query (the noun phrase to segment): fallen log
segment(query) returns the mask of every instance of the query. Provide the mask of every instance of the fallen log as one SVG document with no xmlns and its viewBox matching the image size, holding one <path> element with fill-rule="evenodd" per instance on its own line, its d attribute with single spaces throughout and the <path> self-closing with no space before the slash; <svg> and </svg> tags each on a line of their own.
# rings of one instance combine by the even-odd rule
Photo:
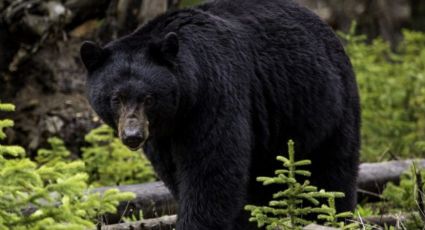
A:
<svg viewBox="0 0 425 230">
<path fill-rule="evenodd" d="M 101 230 L 171 230 L 175 228 L 175 224 L 177 219 L 177 215 L 173 215 L 169 216 L 162 216 L 162 217 L 127 223 L 116 224 L 110 225 L 105 225 L 101 227 Z M 399 226 L 405 221 L 410 218 L 411 214 L 387 214 L 389 215 L 373 216 L 362 218 L 360 217 L 352 220 L 358 222 L 362 226 L 378 226 L 382 227 L 389 226 Z M 303 230 L 336 230 L 336 228 L 329 227 L 315 224 L 311 224 L 303 228 Z M 377 227 L 372 227 L 375 229 L 380 229 Z"/>
<path fill-rule="evenodd" d="M 418 168 L 425 168 L 425 160 L 417 160 L 412 160 L 392 161 L 376 163 L 364 163 L 360 165 L 359 175 L 358 179 L 358 183 L 359 195 L 364 197 L 365 195 L 368 196 L 371 194 L 381 194 L 385 186 L 388 182 L 398 183 L 401 174 L 410 168 L 414 161 Z"/>
<path fill-rule="evenodd" d="M 176 215 L 172 215 L 170 216 L 163 216 L 158 218 L 150 219 L 128 223 L 124 223 L 111 225 L 106 225 L 101 227 L 101 230 L 171 230 L 175 228 L 175 224 L 177 219 Z"/>
<path fill-rule="evenodd" d="M 381 227 L 390 226 L 394 226 L 399 227 L 395 229 L 401 229 L 399 228 L 402 224 L 402 223 L 411 218 L 413 214 L 409 213 L 407 214 L 389 214 L 378 216 L 373 216 L 362 218 L 357 218 L 358 223 L 363 223 L 369 225 L 379 226 Z"/>
<path fill-rule="evenodd" d="M 125 192 L 131 192 L 136 194 L 136 198 L 132 201 L 120 203 L 117 209 L 117 214 L 109 214 L 104 217 L 105 223 L 116 223 L 120 222 L 123 216 L 133 216 L 140 219 L 140 212 L 142 210 L 143 218 L 147 219 L 160 217 L 166 215 L 171 215 L 176 213 L 176 203 L 168 189 L 164 185 L 162 182 L 152 182 L 154 183 L 149 183 L 134 185 L 124 185 L 118 187 L 119 190 Z M 96 189 L 92 192 L 99 192 L 101 193 L 107 190 L 113 188 L 117 187 L 102 187 Z"/>
<path fill-rule="evenodd" d="M 171 230 L 175 228 L 175 224 L 177 219 L 176 214 L 171 216 L 166 216 L 158 218 L 153 219 L 145 220 L 129 223 L 125 223 L 110 225 L 102 226 L 100 230 Z M 303 230 L 337 230 L 337 228 L 328 227 L 315 224 L 311 224 L 303 228 Z"/>
<path fill-rule="evenodd" d="M 336 228 L 325 226 L 314 224 L 310 224 L 303 228 L 303 230 L 339 230 Z"/>
<path fill-rule="evenodd" d="M 155 182 L 151 183 L 121 186 L 117 187 L 122 192 L 134 192 L 136 195 L 136 199 L 119 205 L 117 214 L 111 214 L 106 217 L 107 223 L 116 223 L 120 220 L 122 216 L 126 216 L 137 215 L 141 209 L 145 219 L 159 217 L 165 215 L 171 215 L 176 213 L 176 208 L 177 206 L 172 196 L 162 182 Z M 425 168 L 425 160 L 406 160 L 402 161 L 392 161 L 377 163 L 367 163 L 361 164 L 359 174 L 358 185 L 360 197 L 371 196 L 367 194 L 377 194 L 377 197 L 382 192 L 384 187 L 387 182 L 391 182 L 398 183 L 400 175 L 410 167 L 414 161 L 415 161 L 418 168 Z M 104 191 L 107 189 L 116 187 L 103 187 L 94 190 L 100 192 Z"/>
</svg>

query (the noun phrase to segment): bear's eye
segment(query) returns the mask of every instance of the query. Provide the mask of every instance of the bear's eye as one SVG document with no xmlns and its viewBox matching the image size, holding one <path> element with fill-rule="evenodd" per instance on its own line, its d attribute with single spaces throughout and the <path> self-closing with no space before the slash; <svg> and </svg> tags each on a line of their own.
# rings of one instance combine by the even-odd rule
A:
<svg viewBox="0 0 425 230">
<path fill-rule="evenodd" d="M 154 103 L 155 102 L 153 97 L 149 95 L 145 97 L 144 100 L 144 105 L 145 107 L 149 107 L 153 105 Z"/>
</svg>

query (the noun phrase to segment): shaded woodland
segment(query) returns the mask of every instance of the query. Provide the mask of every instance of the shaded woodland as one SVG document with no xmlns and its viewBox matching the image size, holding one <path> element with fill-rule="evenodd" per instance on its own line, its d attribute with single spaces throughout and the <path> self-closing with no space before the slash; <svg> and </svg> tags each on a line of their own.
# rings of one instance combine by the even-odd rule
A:
<svg viewBox="0 0 425 230">
<path fill-rule="evenodd" d="M 142 24 L 159 14 L 177 8 L 181 4 L 190 4 L 195 1 L 163 0 L 72 0 L 52 1 L 30 0 L 0 0 L 0 99 L 16 104 L 15 121 L 16 125 L 13 131 L 9 129 L 7 142 L 22 145 L 31 152 L 45 145 L 48 137 L 59 136 L 73 152 L 78 152 L 83 144 L 83 135 L 100 124 L 99 118 L 93 113 L 86 101 L 84 94 L 85 71 L 79 58 L 79 48 L 82 41 L 92 40 L 102 44 L 129 33 Z M 337 30 L 348 31 L 353 20 L 357 20 L 359 33 L 365 33 L 371 38 L 380 36 L 396 45 L 402 38 L 402 27 L 425 30 L 425 2 L 420 0 L 360 0 L 299 0 L 297 1 L 313 10 Z"/>
<path fill-rule="evenodd" d="M 35 163 L 31 166 L 34 173 L 52 161 L 55 169 L 61 170 L 61 163 L 75 160 L 82 164 L 78 170 L 87 174 L 86 183 L 102 193 L 111 188 L 118 188 L 122 191 L 134 193 L 135 199 L 119 198 L 118 214 L 101 216 L 100 224 L 123 222 L 124 215 L 140 218 L 140 210 L 144 211 L 145 217 L 158 219 L 101 227 L 105 229 L 166 229 L 174 226 L 176 216 L 160 216 L 176 214 L 176 204 L 168 190 L 157 179 L 148 162 L 140 153 L 130 151 L 115 138 L 111 129 L 105 126 L 95 129 L 103 123 L 89 105 L 85 97 L 85 70 L 79 56 L 80 44 L 87 39 L 103 44 L 127 34 L 156 16 L 167 11 L 200 3 L 199 0 L 0 0 L 0 105 L 5 102 L 14 104 L 17 109 L 0 109 L 0 117 L 11 117 L 16 126 L 4 126 L 6 134 L 0 140 L 0 146 L 19 145 Z M 311 9 L 338 32 L 355 69 L 362 98 L 363 121 L 362 134 L 362 161 L 378 161 L 414 158 L 425 158 L 425 63 L 425 0 L 294 0 Z M 353 219 L 381 226 L 388 224 L 396 226 L 415 214 L 421 225 L 425 224 L 425 215 L 416 215 L 425 212 L 424 182 L 425 172 L 418 169 L 425 167 L 425 160 L 416 161 L 417 168 L 412 167 L 413 160 L 373 163 L 363 163 L 360 168 L 360 178 L 358 182 L 359 207 L 356 211 L 369 218 L 363 219 Z M 30 205 L 23 210 L 24 215 L 32 215 L 37 209 Z M 401 216 L 388 215 L 392 208 L 403 211 Z M 76 173 L 71 170 L 62 176 L 70 177 Z M 0 150 L 0 160 L 9 160 L 9 156 L 3 159 Z M 43 159 L 40 153 L 45 153 L 48 159 Z M 377 205 L 382 201 L 388 202 L 381 206 Z M 46 152 L 53 155 L 51 160 Z M 145 184 L 136 183 L 153 182 Z"/>
</svg>

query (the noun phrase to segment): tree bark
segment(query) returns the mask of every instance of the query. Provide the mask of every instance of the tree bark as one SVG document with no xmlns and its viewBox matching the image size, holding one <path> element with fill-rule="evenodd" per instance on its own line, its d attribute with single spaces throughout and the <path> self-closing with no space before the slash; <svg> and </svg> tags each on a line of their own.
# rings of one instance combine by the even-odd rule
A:
<svg viewBox="0 0 425 230">
<path fill-rule="evenodd" d="M 391 43 L 395 47 L 402 38 L 402 28 L 408 26 L 412 18 L 412 9 L 415 9 L 416 5 L 415 0 L 342 0 L 295 0 L 299 3 L 306 6 L 318 14 L 321 18 L 327 22 L 336 30 L 348 32 L 353 22 L 357 21 L 357 31 L 362 34 L 366 34 L 369 38 L 373 38 L 380 36 Z M 421 30 L 425 29 L 423 26 Z"/>
<path fill-rule="evenodd" d="M 390 215 L 390 214 L 378 216 L 374 216 L 366 217 L 361 219 L 357 217 L 357 221 L 360 223 L 364 223 L 366 224 L 384 227 L 387 226 L 396 226 L 396 229 L 402 229 L 401 225 L 412 216 L 411 214 L 407 213 L 408 214 L 404 214 Z"/>
<path fill-rule="evenodd" d="M 418 168 L 425 168 L 425 160 L 417 160 L 391 161 L 386 162 L 374 163 L 364 163 L 360 165 L 360 169 L 358 181 L 358 187 L 361 191 L 365 191 L 368 193 L 361 192 L 359 194 L 368 196 L 367 193 L 382 194 L 381 193 L 388 182 L 398 183 L 401 174 L 406 171 L 411 167 L 414 161 Z"/>
<path fill-rule="evenodd" d="M 147 219 L 152 218 L 157 218 L 166 215 L 172 215 L 176 213 L 177 205 L 174 199 L 169 191 L 162 182 L 151 182 L 153 183 L 148 183 L 136 185 L 127 185 L 115 187 L 104 187 L 96 189 L 92 192 L 102 192 L 108 189 L 113 188 L 117 188 L 123 192 L 132 192 L 136 194 L 136 198 L 130 202 L 126 202 L 122 203 L 118 206 L 118 210 L 117 214 L 112 214 L 105 216 L 106 223 L 118 223 L 122 216 L 133 216 L 140 217 L 139 214 L 141 210 L 143 214 L 143 218 Z"/>
</svg>

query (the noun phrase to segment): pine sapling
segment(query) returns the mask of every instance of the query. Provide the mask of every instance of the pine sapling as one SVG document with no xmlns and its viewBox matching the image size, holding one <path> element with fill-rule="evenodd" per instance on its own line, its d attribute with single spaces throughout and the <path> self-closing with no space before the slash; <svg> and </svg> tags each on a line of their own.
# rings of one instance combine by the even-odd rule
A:
<svg viewBox="0 0 425 230">
<path fill-rule="evenodd" d="M 288 143 L 288 158 L 278 155 L 277 160 L 282 162 L 284 168 L 275 171 L 275 177 L 258 177 L 257 181 L 261 182 L 265 185 L 278 184 L 283 185 L 284 190 L 273 194 L 273 200 L 269 202 L 269 206 L 262 206 L 248 205 L 244 208 L 251 212 L 251 216 L 250 221 L 258 223 L 258 227 L 265 227 L 269 230 L 282 229 L 301 229 L 302 227 L 311 223 L 311 221 L 306 219 L 306 216 L 317 215 L 321 214 L 322 219 L 331 222 L 327 225 L 333 225 L 344 226 L 339 224 L 338 219 L 341 218 L 349 217 L 348 213 L 337 214 L 335 210 L 335 205 L 333 204 L 319 206 L 322 201 L 328 199 L 331 203 L 336 198 L 343 197 L 344 193 L 334 192 L 327 192 L 321 189 L 320 191 L 307 180 L 302 183 L 297 181 L 297 176 L 308 177 L 312 174 L 308 171 L 299 168 L 311 164 L 311 160 L 305 160 L 295 161 L 294 143 L 291 139 Z"/>
</svg>

